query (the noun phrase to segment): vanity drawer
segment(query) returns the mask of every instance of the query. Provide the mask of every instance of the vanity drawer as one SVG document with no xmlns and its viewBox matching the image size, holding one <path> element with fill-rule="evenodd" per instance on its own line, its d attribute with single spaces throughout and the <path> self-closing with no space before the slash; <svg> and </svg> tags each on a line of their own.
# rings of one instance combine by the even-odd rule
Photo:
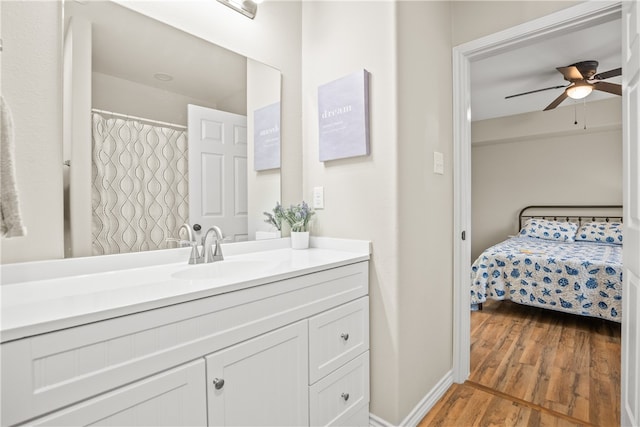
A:
<svg viewBox="0 0 640 427">
<path fill-rule="evenodd" d="M 369 349 L 369 297 L 364 297 L 315 316 L 309 319 L 309 382 L 311 385 L 358 355 Z"/>
<path fill-rule="evenodd" d="M 309 403 L 310 425 L 314 426 L 337 425 L 345 425 L 361 412 L 363 408 L 369 404 L 369 352 L 367 351 L 311 386 L 309 390 Z"/>
</svg>

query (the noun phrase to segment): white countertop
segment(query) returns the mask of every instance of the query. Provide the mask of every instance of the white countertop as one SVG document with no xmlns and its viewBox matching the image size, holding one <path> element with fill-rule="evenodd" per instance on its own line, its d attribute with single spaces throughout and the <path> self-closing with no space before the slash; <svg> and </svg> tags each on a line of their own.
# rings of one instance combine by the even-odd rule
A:
<svg viewBox="0 0 640 427">
<path fill-rule="evenodd" d="M 311 237 L 311 248 L 304 250 L 290 250 L 288 238 L 223 245 L 224 261 L 208 264 L 188 265 L 189 248 L 133 254 L 26 263 L 2 266 L 0 341 L 4 342 L 102 320 L 216 295 L 367 260 L 370 254 L 370 242 L 362 241 Z"/>
</svg>

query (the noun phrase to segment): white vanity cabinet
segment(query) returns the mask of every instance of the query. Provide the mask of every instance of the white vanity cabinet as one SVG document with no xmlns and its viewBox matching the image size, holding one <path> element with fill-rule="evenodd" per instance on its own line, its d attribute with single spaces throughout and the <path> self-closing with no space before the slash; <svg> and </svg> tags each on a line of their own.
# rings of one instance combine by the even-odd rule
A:
<svg viewBox="0 0 640 427">
<path fill-rule="evenodd" d="M 274 277 L 273 281 L 148 310 L 141 311 L 3 342 L 1 347 L 2 425 L 277 425 L 368 425 L 369 384 L 368 297 L 368 261 L 358 261 L 294 276 Z"/>
<path fill-rule="evenodd" d="M 203 392 L 205 387 L 205 370 L 204 361 L 200 359 L 109 392 L 87 401 L 53 413 L 29 423 L 36 426 L 78 426 L 97 425 L 120 426 L 194 426 L 206 424 L 206 398 Z"/>
<path fill-rule="evenodd" d="M 206 357 L 207 369 L 207 386 L 209 426 L 302 426 L 308 424 L 307 381 L 307 321 L 301 321 L 223 350 Z"/>
<path fill-rule="evenodd" d="M 321 425 L 369 425 L 369 297 L 363 297 L 356 300 L 319 314 L 309 319 L 309 370 L 310 389 L 309 393 L 310 413 L 310 424 L 314 426 Z"/>
</svg>

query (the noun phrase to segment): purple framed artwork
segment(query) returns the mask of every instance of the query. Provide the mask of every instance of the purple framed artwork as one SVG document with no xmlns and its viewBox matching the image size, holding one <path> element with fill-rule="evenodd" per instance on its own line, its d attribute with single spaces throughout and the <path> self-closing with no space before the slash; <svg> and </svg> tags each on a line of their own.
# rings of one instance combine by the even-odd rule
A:
<svg viewBox="0 0 640 427">
<path fill-rule="evenodd" d="M 254 170 L 260 171 L 280 168 L 280 101 L 254 111 Z"/>
<path fill-rule="evenodd" d="M 369 72 L 364 69 L 320 86 L 318 90 L 319 151 L 319 159 L 323 162 L 337 159 L 368 155 L 370 154 L 369 133 Z"/>
</svg>

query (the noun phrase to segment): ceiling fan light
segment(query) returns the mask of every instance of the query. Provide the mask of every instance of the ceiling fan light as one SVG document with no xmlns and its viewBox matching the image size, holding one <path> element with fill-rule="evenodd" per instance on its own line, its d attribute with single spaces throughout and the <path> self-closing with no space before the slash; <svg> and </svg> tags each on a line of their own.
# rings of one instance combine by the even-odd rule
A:
<svg viewBox="0 0 640 427">
<path fill-rule="evenodd" d="M 569 97 L 573 99 L 582 99 L 589 95 L 593 89 L 592 85 L 582 82 L 578 82 L 573 85 L 567 88 L 566 92 Z"/>
</svg>

